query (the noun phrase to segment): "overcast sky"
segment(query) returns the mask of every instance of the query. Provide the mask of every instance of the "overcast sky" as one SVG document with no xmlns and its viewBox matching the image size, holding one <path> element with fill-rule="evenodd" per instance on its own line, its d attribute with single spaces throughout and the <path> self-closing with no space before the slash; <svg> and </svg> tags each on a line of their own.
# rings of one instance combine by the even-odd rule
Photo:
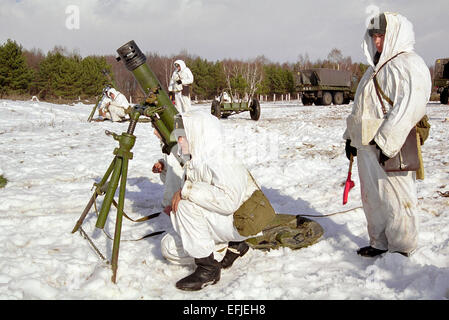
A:
<svg viewBox="0 0 449 320">
<path fill-rule="evenodd" d="M 84 57 L 93 54 L 116 54 L 116 49 L 130 40 L 135 40 L 143 52 L 155 52 L 166 55 L 173 55 L 185 50 L 189 53 L 213 61 L 227 58 L 248 59 L 263 55 L 273 62 L 296 62 L 300 54 L 307 54 L 311 60 L 325 59 L 332 48 L 339 48 L 344 56 L 351 56 L 354 62 L 366 62 L 360 46 L 368 17 L 377 10 L 398 12 L 404 15 L 413 23 L 416 37 L 415 49 L 424 59 L 428 65 L 433 65 L 437 58 L 449 57 L 449 0 L 424 1 L 420 0 L 348 0 L 342 1 L 320 0 L 105 0 L 0 0 L 0 43 L 2 44 L 9 38 L 16 41 L 26 49 L 39 48 L 46 53 L 57 45 L 65 46 L 69 51 L 75 50 Z"/>
</svg>

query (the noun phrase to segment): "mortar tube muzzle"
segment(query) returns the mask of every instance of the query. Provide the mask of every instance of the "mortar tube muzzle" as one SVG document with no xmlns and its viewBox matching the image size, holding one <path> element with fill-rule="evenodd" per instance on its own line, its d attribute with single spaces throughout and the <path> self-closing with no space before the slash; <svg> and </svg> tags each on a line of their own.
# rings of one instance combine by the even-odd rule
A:
<svg viewBox="0 0 449 320">
<path fill-rule="evenodd" d="M 146 57 L 137 45 L 133 39 L 117 49 L 118 56 L 117 61 L 123 60 L 127 69 L 131 72 L 146 62 Z"/>
</svg>

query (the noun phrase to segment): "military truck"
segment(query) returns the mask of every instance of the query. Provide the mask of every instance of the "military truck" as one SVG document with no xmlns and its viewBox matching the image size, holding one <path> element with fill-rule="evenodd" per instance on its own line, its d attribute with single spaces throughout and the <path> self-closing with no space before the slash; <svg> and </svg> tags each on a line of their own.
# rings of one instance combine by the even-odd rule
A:
<svg viewBox="0 0 449 320">
<path fill-rule="evenodd" d="M 354 82 L 350 71 L 342 70 L 337 70 L 325 68 L 314 68 L 312 69 L 302 70 L 296 74 L 296 87 L 301 96 L 302 103 L 306 106 L 314 104 L 317 105 L 329 105 L 332 103 L 336 105 L 347 104 L 354 99 L 355 89 L 353 84 Z"/>
<path fill-rule="evenodd" d="M 443 104 L 448 104 L 449 90 L 449 57 L 444 59 L 437 59 L 435 63 L 434 74 L 434 85 L 437 89 L 437 91 L 440 95 L 440 102 Z"/>
</svg>

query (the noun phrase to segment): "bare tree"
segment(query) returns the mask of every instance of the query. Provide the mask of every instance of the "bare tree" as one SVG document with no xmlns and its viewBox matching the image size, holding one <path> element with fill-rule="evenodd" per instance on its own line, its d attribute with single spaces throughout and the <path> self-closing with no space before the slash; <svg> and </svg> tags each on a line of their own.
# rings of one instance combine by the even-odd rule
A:
<svg viewBox="0 0 449 320">
<path fill-rule="evenodd" d="M 230 60 L 224 60 L 222 64 L 226 82 L 227 87 L 226 88 L 231 96 L 233 100 L 237 97 L 237 91 L 232 84 L 232 79 L 236 78 L 239 74 L 239 68 L 237 64 L 238 62 Z"/>
<path fill-rule="evenodd" d="M 252 99 L 260 83 L 262 82 L 263 78 L 263 60 L 259 59 L 255 59 L 255 60 L 246 64 L 246 67 L 243 75 L 248 87 L 247 93 L 249 99 Z"/>
<path fill-rule="evenodd" d="M 173 63 L 174 59 L 171 57 L 162 56 L 156 53 L 147 52 L 146 54 L 148 63 L 151 69 L 159 80 L 164 90 L 167 90 L 171 76 L 171 73 L 173 69 Z"/>
<path fill-rule="evenodd" d="M 305 54 L 299 54 L 298 56 L 298 60 L 299 70 L 302 70 L 311 68 L 312 64 L 310 60 L 309 56 L 306 52 Z"/>
<path fill-rule="evenodd" d="M 247 99 L 251 99 L 254 95 L 259 85 L 263 79 L 263 68 L 264 58 L 260 57 L 250 61 L 245 62 L 228 60 L 223 61 L 223 69 L 226 80 L 227 89 L 233 99 L 239 99 L 243 98 Z M 243 84 L 238 81 L 239 79 L 244 80 Z"/>
<path fill-rule="evenodd" d="M 27 63 L 30 67 L 36 71 L 38 71 L 40 62 L 41 62 L 45 59 L 45 55 L 41 49 L 38 49 L 34 48 L 30 50 L 25 50 L 23 51 L 23 55 L 25 56 Z"/>
<path fill-rule="evenodd" d="M 327 58 L 331 63 L 337 66 L 337 70 L 340 70 L 340 63 L 342 62 L 343 58 L 342 51 L 336 48 L 333 48 L 328 55 Z"/>
<path fill-rule="evenodd" d="M 170 59 L 168 58 L 164 60 L 164 78 L 166 87 L 168 88 L 170 81 L 172 73 L 174 63 L 174 59 L 172 58 Z"/>
</svg>

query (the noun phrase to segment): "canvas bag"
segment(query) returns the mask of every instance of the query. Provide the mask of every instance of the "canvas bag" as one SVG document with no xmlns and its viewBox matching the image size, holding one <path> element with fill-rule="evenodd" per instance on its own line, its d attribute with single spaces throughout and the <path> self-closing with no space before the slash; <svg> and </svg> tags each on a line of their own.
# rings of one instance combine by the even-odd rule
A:
<svg viewBox="0 0 449 320">
<path fill-rule="evenodd" d="M 410 132 L 407 137 L 403 145 L 398 153 L 392 158 L 386 161 L 381 165 L 386 172 L 409 171 L 417 171 L 421 168 L 421 164 L 419 156 L 418 143 L 420 143 L 420 139 L 417 133 L 417 129 L 415 125 Z M 393 103 L 391 100 L 381 89 L 378 82 L 376 77 L 377 73 L 376 73 L 373 78 L 376 94 L 381 104 L 383 113 L 386 114 L 387 112 L 385 106 L 383 102 L 382 97 L 393 107 Z M 400 52 L 387 61 L 379 68 L 377 72 L 387 63 L 397 56 L 403 52 Z M 423 118 L 420 122 L 427 121 Z M 430 124 L 429 127 L 430 130 Z"/>
<path fill-rule="evenodd" d="M 431 126 L 429 122 L 427 121 L 429 120 L 427 115 L 425 115 L 417 124 L 416 126 L 417 132 L 419 135 L 420 141 L 420 145 L 423 145 L 424 143 L 427 139 L 429 135 Z"/>
<path fill-rule="evenodd" d="M 418 155 L 418 141 L 417 137 L 416 126 L 414 126 L 407 137 L 403 145 L 398 153 L 392 158 L 386 161 L 381 165 L 386 172 L 407 171 L 417 171 L 420 167 L 420 163 Z"/>
<path fill-rule="evenodd" d="M 275 217 L 275 211 L 267 198 L 259 187 L 238 209 L 234 214 L 234 225 L 241 236 L 252 236 L 257 234 L 263 230 Z M 252 175 L 248 172 L 256 185 L 257 186 Z"/>
<path fill-rule="evenodd" d="M 182 88 L 182 95 L 185 96 L 189 96 L 190 94 L 190 85 L 183 85 Z"/>
</svg>

